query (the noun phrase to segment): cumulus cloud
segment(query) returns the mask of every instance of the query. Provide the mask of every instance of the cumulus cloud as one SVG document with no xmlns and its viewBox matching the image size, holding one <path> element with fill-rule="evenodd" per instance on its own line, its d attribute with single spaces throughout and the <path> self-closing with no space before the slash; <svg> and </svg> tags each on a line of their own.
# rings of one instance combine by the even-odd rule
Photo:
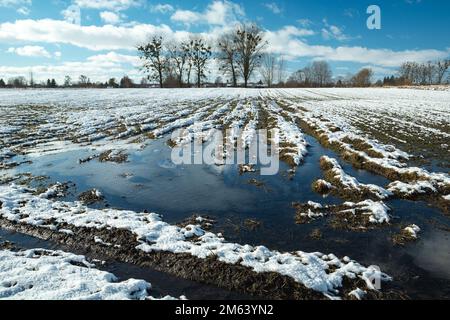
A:
<svg viewBox="0 0 450 320">
<path fill-rule="evenodd" d="M 22 42 L 39 43 L 67 44 L 96 51 L 111 50 L 135 50 L 136 45 L 145 41 L 152 35 L 162 34 L 171 39 L 184 40 L 191 34 L 186 31 L 175 31 L 166 25 L 137 24 L 129 26 L 116 26 L 112 25 L 96 26 L 82 26 L 69 23 L 61 20 L 44 19 L 42 20 L 20 20 L 0 24 L 0 41 L 6 43 Z M 275 31 L 267 30 L 264 35 L 271 45 L 267 48 L 272 52 L 289 57 L 293 60 L 304 57 L 312 59 L 326 59 L 331 61 L 354 62 L 375 65 L 382 67 L 396 67 L 405 61 L 411 60 L 419 62 L 446 58 L 450 55 L 450 49 L 444 50 L 410 50 L 396 51 L 388 49 L 374 49 L 358 46 L 342 46 L 336 47 L 310 44 L 305 41 L 305 37 L 314 35 L 314 31 L 306 28 L 299 28 L 292 26 L 287 26 Z M 212 42 L 219 33 L 230 26 L 217 25 L 204 34 Z"/>
<path fill-rule="evenodd" d="M 412 61 L 423 62 L 446 58 L 450 56 L 450 50 L 437 50 L 433 49 L 423 50 L 410 50 L 396 51 L 389 49 L 375 49 L 359 46 L 343 46 L 335 47 L 319 45 L 311 45 L 307 43 L 302 39 L 295 35 L 294 29 L 288 29 L 284 28 L 277 31 L 267 31 L 266 37 L 270 44 L 269 50 L 274 53 L 281 54 L 286 56 L 293 60 L 304 57 L 319 60 L 324 60 L 346 62 L 352 62 L 375 65 L 383 67 L 397 67 L 406 61 Z"/>
<path fill-rule="evenodd" d="M 13 7 L 28 6 L 32 4 L 32 0 L 0 0 L 0 7 Z"/>
<path fill-rule="evenodd" d="M 171 17 L 171 21 L 183 23 L 187 25 L 194 24 L 200 24 L 219 25 L 224 26 L 231 23 L 238 21 L 241 17 L 245 16 L 245 11 L 241 6 L 230 1 L 223 0 L 217 0 L 209 4 L 206 9 L 202 12 L 187 10 L 177 10 Z"/>
<path fill-rule="evenodd" d="M 44 81 L 49 78 L 54 78 L 61 83 L 66 75 L 70 76 L 76 82 L 78 78 L 82 74 L 96 81 L 106 81 L 111 77 L 121 77 L 126 74 L 135 79 L 139 79 L 143 76 L 137 68 L 139 60 L 138 56 L 125 55 L 114 52 L 110 52 L 106 54 L 90 56 L 85 61 L 65 62 L 53 65 L 40 65 L 19 67 L 15 66 L 0 66 L 0 73 L 6 78 L 14 77 L 27 74 L 32 71 L 36 81 Z"/>
<path fill-rule="evenodd" d="M 26 15 L 25 16 L 29 15 L 31 11 L 30 10 L 29 8 L 25 7 L 19 7 L 21 8 L 17 9 L 17 12 L 22 15 Z"/>
<path fill-rule="evenodd" d="M 157 13 L 161 13 L 165 14 L 171 12 L 175 10 L 173 6 L 169 4 L 157 4 L 150 7 L 151 12 Z"/>
<path fill-rule="evenodd" d="M 129 27 L 108 25 L 100 26 L 82 26 L 70 23 L 66 21 L 49 19 L 37 20 L 18 20 L 14 22 L 8 22 L 0 24 L 0 41 L 21 41 L 68 44 L 92 50 L 108 50 L 127 49 L 132 50 L 140 43 L 148 39 L 148 37 L 154 34 L 164 34 L 177 36 L 170 27 L 164 25 L 156 26 L 148 24 L 138 24 Z"/>
<path fill-rule="evenodd" d="M 12 47 L 7 50 L 7 52 L 12 53 L 14 53 L 20 56 L 31 57 L 43 57 L 50 58 L 51 54 L 43 47 L 39 46 L 23 46 L 25 47 L 20 47 L 16 48 Z"/>
<path fill-rule="evenodd" d="M 30 11 L 29 6 L 31 6 L 32 2 L 32 0 L 0 0 L 0 7 L 9 8 L 13 8 L 17 9 L 17 13 L 18 13 L 25 16 L 30 14 Z"/>
<path fill-rule="evenodd" d="M 264 6 L 268 9 L 275 14 L 281 14 L 283 11 L 284 10 L 280 8 L 277 3 L 273 2 L 269 3 L 265 3 Z"/>
<path fill-rule="evenodd" d="M 143 2 L 140 0 L 75 0 L 75 4 L 81 8 L 92 9 L 102 10 L 119 11 L 128 9 L 131 7 L 141 6 Z"/>
<path fill-rule="evenodd" d="M 325 26 L 322 30 L 322 37 L 326 40 L 334 39 L 340 41 L 346 41 L 351 40 L 356 38 L 345 34 L 343 30 L 343 28 L 341 28 L 335 25 L 329 25 L 326 19 L 323 20 Z"/>
<path fill-rule="evenodd" d="M 64 20 L 68 22 L 69 23 L 80 25 L 81 21 L 81 14 L 80 9 L 79 7 L 75 5 L 72 5 L 65 9 L 66 10 L 61 11 L 61 15 L 63 16 Z"/>
<path fill-rule="evenodd" d="M 112 24 L 112 25 L 120 23 L 122 20 L 121 16 L 120 15 L 110 11 L 104 11 L 99 13 L 101 20 L 107 24 Z"/>
</svg>

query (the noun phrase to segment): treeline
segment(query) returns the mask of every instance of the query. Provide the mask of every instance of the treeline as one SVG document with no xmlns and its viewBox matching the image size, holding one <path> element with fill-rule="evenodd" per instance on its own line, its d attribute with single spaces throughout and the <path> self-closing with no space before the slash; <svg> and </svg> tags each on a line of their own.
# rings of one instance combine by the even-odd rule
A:
<svg viewBox="0 0 450 320">
<path fill-rule="evenodd" d="M 448 73 L 450 66 L 450 60 L 440 60 L 435 62 L 420 63 L 414 62 L 407 62 L 402 64 L 398 70 L 397 75 L 386 77 L 382 80 L 373 81 L 374 71 L 369 68 L 363 68 L 354 75 L 350 74 L 344 77 L 341 76 L 334 78 L 329 64 L 325 61 L 316 61 L 302 69 L 291 74 L 284 86 L 289 87 L 344 87 L 397 86 L 420 85 L 431 85 L 448 84 L 450 81 L 450 76 Z"/>
<path fill-rule="evenodd" d="M 142 70 L 147 74 L 149 81 L 156 81 L 160 87 L 189 87 L 193 85 L 201 88 L 207 78 L 210 63 L 214 60 L 218 63 L 219 71 L 224 77 L 229 78 L 228 85 L 233 86 L 238 86 L 238 81 L 242 80 L 244 87 L 248 87 L 250 80 L 255 74 L 261 65 L 264 50 L 268 43 L 263 40 L 263 30 L 253 23 L 239 24 L 235 28 L 220 35 L 216 43 L 210 44 L 203 36 L 192 36 L 184 41 L 178 41 L 166 39 L 162 36 L 155 36 L 147 43 L 141 45 L 137 48 L 143 65 Z M 221 75 L 216 79 L 215 84 L 223 83 Z M 270 84 L 272 77 L 266 80 Z"/>
<path fill-rule="evenodd" d="M 436 85 L 443 84 L 450 81 L 450 75 L 446 76 L 447 72 L 450 67 L 450 60 L 441 60 L 434 62 L 421 63 L 413 62 L 406 62 L 401 65 L 398 71 L 398 77 L 393 76 L 384 78 L 383 83 L 385 85 L 401 86 L 404 85 Z"/>
<path fill-rule="evenodd" d="M 348 75 L 345 77 L 341 77 L 333 78 L 333 74 L 329 63 L 325 61 L 314 61 L 313 63 L 291 74 L 284 85 L 287 87 L 368 87 L 373 85 L 372 80 L 374 74 L 371 68 L 364 68 L 362 69 L 354 75 Z"/>
<path fill-rule="evenodd" d="M 116 78 L 112 78 L 105 82 L 92 82 L 86 75 L 82 75 L 74 82 L 70 76 L 66 76 L 63 83 L 59 83 L 54 79 L 49 79 L 45 81 L 37 83 L 30 78 L 28 81 L 25 77 L 21 76 L 8 79 L 5 83 L 4 79 L 0 79 L 0 88 L 25 88 L 29 87 L 34 88 L 148 88 L 152 86 L 146 78 L 142 78 L 140 82 L 136 84 L 129 76 L 125 76 L 118 80 Z"/>
</svg>

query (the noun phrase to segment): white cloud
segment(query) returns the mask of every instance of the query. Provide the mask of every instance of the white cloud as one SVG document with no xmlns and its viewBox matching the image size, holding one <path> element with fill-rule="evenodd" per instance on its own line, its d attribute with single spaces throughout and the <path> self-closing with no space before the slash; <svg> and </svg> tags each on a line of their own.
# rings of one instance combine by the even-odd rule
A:
<svg viewBox="0 0 450 320">
<path fill-rule="evenodd" d="M 151 36 L 157 34 L 164 34 L 170 39 L 184 39 L 191 33 L 184 31 L 175 31 L 165 25 L 138 24 L 130 26 L 115 26 L 111 25 L 99 26 L 83 26 L 71 24 L 65 21 L 45 19 L 43 20 L 20 20 L 0 24 L 0 39 L 1 43 L 28 42 L 41 43 L 68 44 L 92 50 L 134 50 L 136 45 L 146 40 Z M 298 28 L 291 25 L 275 31 L 266 31 L 266 38 L 270 44 L 269 51 L 296 59 L 304 57 L 315 59 L 326 59 L 332 61 L 354 62 L 364 64 L 368 64 L 385 67 L 396 67 L 408 60 L 423 62 L 450 57 L 450 49 L 444 50 L 411 50 L 395 51 L 388 49 L 373 49 L 356 46 L 343 46 L 335 47 L 320 45 L 312 45 L 305 42 L 303 38 L 314 34 L 313 30 Z M 204 35 L 212 41 L 228 26 L 217 26 Z"/>
<path fill-rule="evenodd" d="M 32 0 L 0 0 L 0 7 L 13 7 L 28 6 L 32 4 Z"/>
<path fill-rule="evenodd" d="M 102 11 L 104 12 L 100 12 L 100 17 L 102 20 L 104 22 L 108 24 L 112 24 L 112 25 L 120 23 L 122 20 L 122 19 L 120 15 L 110 11 Z"/>
<path fill-rule="evenodd" d="M 244 9 L 239 5 L 227 0 L 216 0 L 207 6 L 206 10 L 202 12 L 193 11 L 189 10 L 178 10 L 171 16 L 171 20 L 177 22 L 183 23 L 187 25 L 194 24 L 200 24 L 219 25 L 224 26 L 235 22 L 245 15 Z"/>
<path fill-rule="evenodd" d="M 118 54 L 115 52 L 110 52 L 102 55 L 97 55 L 89 57 L 84 61 L 70 62 L 65 62 L 54 65 L 42 65 L 18 67 L 10 66 L 0 66 L 0 73 L 5 78 L 28 75 L 32 71 L 36 81 L 44 81 L 49 78 L 55 78 L 59 83 L 63 82 L 65 76 L 69 75 L 74 81 L 78 81 L 78 79 L 81 74 L 85 75 L 94 81 L 106 81 L 111 77 L 119 78 L 126 74 L 137 80 L 143 77 L 136 66 L 139 60 L 137 56 L 130 56 Z"/>
<path fill-rule="evenodd" d="M 156 13 L 161 13 L 165 14 L 171 12 L 175 10 L 173 6 L 169 4 L 158 4 L 151 6 L 150 11 Z"/>
<path fill-rule="evenodd" d="M 51 54 L 43 47 L 39 46 L 23 46 L 25 47 L 20 47 L 16 48 L 12 47 L 7 50 L 7 52 L 12 53 L 14 53 L 20 56 L 31 57 L 43 57 L 50 58 Z"/>
<path fill-rule="evenodd" d="M 302 19 L 298 19 L 297 21 L 300 25 L 300 26 L 304 27 L 308 27 L 312 25 L 313 24 L 311 20 L 309 19 L 304 18 Z"/>
<path fill-rule="evenodd" d="M 0 41 L 4 42 L 13 41 L 24 41 L 46 43 L 53 43 L 68 44 L 92 50 L 107 50 L 128 49 L 133 50 L 135 46 L 144 41 L 154 34 L 166 34 L 170 36 L 182 36 L 185 32 L 173 32 L 168 26 L 164 25 L 156 26 L 148 24 L 137 24 L 129 27 L 108 25 L 100 26 L 82 26 L 59 20 L 46 19 L 40 20 L 29 20 L 18 20 L 14 22 L 8 22 L 0 24 Z"/>
<path fill-rule="evenodd" d="M 334 39 L 340 41 L 347 41 L 353 39 L 355 38 L 350 36 L 344 33 L 343 28 L 341 28 L 335 25 L 329 25 L 326 19 L 323 20 L 325 26 L 322 30 L 322 37 L 326 40 Z"/>
<path fill-rule="evenodd" d="M 87 59 L 88 62 L 97 63 L 101 64 L 107 62 L 113 64 L 129 64 L 135 67 L 141 66 L 141 62 L 138 56 L 119 54 L 113 51 L 112 51 L 106 54 L 102 54 L 89 57 Z"/>
<path fill-rule="evenodd" d="M 319 45 L 310 45 L 295 35 L 295 33 L 284 28 L 277 31 L 267 31 L 266 38 L 270 44 L 270 51 L 274 53 L 286 55 L 292 60 L 304 57 L 320 60 L 324 60 L 346 62 L 352 62 L 364 64 L 368 64 L 385 67 L 397 67 L 406 61 L 412 61 L 423 62 L 450 57 L 450 48 L 445 51 L 432 49 L 424 50 L 412 50 L 394 51 L 390 49 L 373 49 L 357 46 L 344 46 L 334 47 Z"/>
<path fill-rule="evenodd" d="M 26 15 L 25 16 L 29 15 L 31 11 L 30 10 L 29 8 L 25 7 L 19 7 L 21 8 L 17 9 L 17 12 L 22 15 Z"/>
<path fill-rule="evenodd" d="M 0 0 L 0 7 L 12 8 L 16 8 L 18 13 L 26 16 L 30 14 L 30 11 L 29 6 L 31 6 L 32 2 L 32 0 Z"/>
<path fill-rule="evenodd" d="M 272 3 L 265 3 L 264 6 L 275 14 L 280 14 L 284 11 L 274 2 L 270 2 Z"/>
<path fill-rule="evenodd" d="M 142 5 L 142 0 L 75 0 L 75 4 L 81 8 L 104 10 L 118 11 L 125 10 L 131 7 L 134 7 Z"/>
<path fill-rule="evenodd" d="M 61 11 L 61 13 L 64 18 L 64 20 L 70 23 L 80 25 L 81 21 L 81 14 L 80 9 L 79 7 L 75 5 L 72 5 L 65 9 L 66 10 Z"/>
</svg>

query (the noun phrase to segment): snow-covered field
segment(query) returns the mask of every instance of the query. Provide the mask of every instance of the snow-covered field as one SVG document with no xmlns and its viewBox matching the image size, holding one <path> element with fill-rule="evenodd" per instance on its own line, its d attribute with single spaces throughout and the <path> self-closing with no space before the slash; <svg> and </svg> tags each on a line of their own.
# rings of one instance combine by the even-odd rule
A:
<svg viewBox="0 0 450 320">
<path fill-rule="evenodd" d="M 120 283 L 113 274 L 96 269 L 94 264 L 88 262 L 85 257 L 59 251 L 54 251 L 39 249 L 15 252 L 8 250 L 0 250 L 0 300 L 115 300 L 154 300 L 155 298 L 150 296 L 151 284 L 142 280 L 129 279 Z M 171 296 L 165 296 L 163 300 L 173 300 Z"/>
<path fill-rule="evenodd" d="M 163 222 L 159 214 L 116 209 L 93 209 L 80 202 L 65 202 L 57 199 L 61 185 L 55 185 L 45 192 L 14 184 L 14 168 L 22 166 L 19 156 L 31 161 L 42 156 L 74 150 L 89 150 L 96 154 L 110 150 L 116 152 L 143 149 L 154 139 L 168 139 L 175 129 L 186 129 L 184 135 L 172 143 L 183 145 L 197 138 L 208 141 L 211 130 L 231 130 L 226 137 L 227 144 L 233 146 L 237 140 L 246 148 L 258 129 L 274 129 L 279 147 L 278 153 L 291 168 L 302 166 L 311 151 L 307 139 L 316 139 L 326 148 L 333 149 L 346 162 L 391 180 L 389 185 L 363 184 L 347 173 L 336 159 L 325 157 L 320 161 L 326 179 L 320 183 L 344 202 L 337 213 L 318 203 L 308 203 L 312 208 L 298 214 L 311 218 L 343 213 L 367 218 L 367 223 L 377 227 L 391 223 L 390 209 L 385 202 L 390 199 L 404 199 L 425 201 L 447 214 L 449 208 L 450 178 L 444 169 L 449 167 L 450 117 L 450 92 L 398 89 L 225 89 L 132 90 L 0 90 L 0 174 L 5 182 L 0 188 L 0 219 L 33 228 L 73 235 L 71 228 L 84 228 L 90 230 L 126 230 L 133 234 L 137 242 L 136 249 L 145 253 L 162 252 L 187 255 L 204 260 L 213 257 L 225 264 L 242 266 L 255 273 L 277 273 L 329 298 L 362 298 L 367 291 L 376 290 L 373 280 L 388 281 L 392 278 L 374 266 L 366 266 L 346 257 L 338 258 L 333 253 L 303 252 L 301 246 L 294 252 L 280 252 L 269 248 L 229 242 L 220 234 L 206 231 L 200 222 L 181 227 Z M 61 252 L 47 252 L 36 257 L 36 251 L 14 252 L 0 250 L 0 298 L 105 299 L 148 299 L 149 283 L 133 280 L 116 283 L 113 275 L 96 270 L 81 257 Z M 109 247 L 120 247 L 121 243 L 110 243 L 95 235 L 91 241 Z M 360 283 L 344 294 L 342 288 L 345 278 Z M 419 165 L 417 159 L 432 162 L 439 170 Z M 50 285 L 43 281 L 51 275 L 54 279 Z M 39 271 L 32 273 L 25 265 L 31 265 Z M 56 292 L 52 286 L 65 287 Z M 76 267 L 70 261 L 78 261 Z"/>
</svg>

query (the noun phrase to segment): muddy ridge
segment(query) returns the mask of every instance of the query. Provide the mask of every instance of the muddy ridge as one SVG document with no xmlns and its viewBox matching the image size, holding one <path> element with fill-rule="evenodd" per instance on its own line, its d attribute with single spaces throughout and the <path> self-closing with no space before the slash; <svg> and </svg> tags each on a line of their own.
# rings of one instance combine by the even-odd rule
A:
<svg viewBox="0 0 450 320">
<path fill-rule="evenodd" d="M 176 254 L 169 252 L 154 252 L 146 253 L 135 248 L 141 244 L 136 241 L 134 234 L 127 230 L 111 229 L 97 229 L 81 228 L 61 223 L 58 228 L 72 230 L 74 234 L 67 234 L 19 223 L 12 222 L 0 217 L 0 224 L 4 228 L 39 238 L 53 241 L 77 250 L 83 250 L 93 256 L 109 257 L 114 260 L 134 264 L 141 267 L 146 267 L 182 278 L 207 284 L 233 291 L 273 300 L 322 300 L 327 298 L 320 293 L 310 289 L 299 283 L 295 282 L 292 278 L 275 273 L 256 273 L 249 268 L 239 265 L 232 265 L 218 261 L 216 257 L 210 257 L 206 259 L 197 258 L 187 254 Z M 389 284 L 385 283 L 383 292 L 369 291 L 365 299 L 403 299 L 408 298 L 403 294 L 389 288 Z M 341 292 L 341 296 L 345 299 L 352 299 L 347 294 L 357 287 L 365 287 L 365 282 L 360 279 L 350 280 L 345 278 Z M 96 242 L 95 237 L 102 239 L 102 243 Z M 114 246 L 108 246 L 107 243 L 114 243 Z"/>
</svg>

